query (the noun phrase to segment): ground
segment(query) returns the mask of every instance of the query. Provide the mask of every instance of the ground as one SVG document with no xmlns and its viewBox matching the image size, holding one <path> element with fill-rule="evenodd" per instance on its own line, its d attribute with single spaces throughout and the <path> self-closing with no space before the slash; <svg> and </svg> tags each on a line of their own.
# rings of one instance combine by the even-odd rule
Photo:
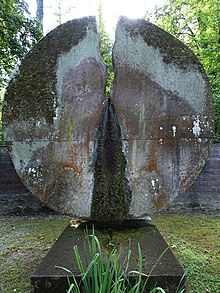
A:
<svg viewBox="0 0 220 293">
<path fill-rule="evenodd" d="M 168 215 L 158 215 L 152 218 L 156 225 L 185 269 L 189 269 L 188 275 L 189 279 L 189 293 L 220 293 L 220 215 L 186 214 L 170 214 Z M 26 216 L 10 216 L 0 217 L 0 274 L 1 278 L 0 285 L 0 292 L 12 293 L 10 292 L 25 293 L 30 292 L 30 284 L 29 277 L 39 263 L 70 221 L 70 217 L 59 215 L 47 215 Z"/>
</svg>

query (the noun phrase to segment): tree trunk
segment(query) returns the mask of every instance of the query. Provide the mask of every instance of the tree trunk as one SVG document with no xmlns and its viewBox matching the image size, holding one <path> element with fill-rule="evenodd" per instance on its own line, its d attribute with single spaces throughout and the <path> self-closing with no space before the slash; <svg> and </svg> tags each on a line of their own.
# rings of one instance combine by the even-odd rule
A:
<svg viewBox="0 0 220 293">
<path fill-rule="evenodd" d="M 37 7 L 36 12 L 36 16 L 39 20 L 41 25 L 42 31 L 43 29 L 43 21 L 44 9 L 43 0 L 36 0 Z"/>
</svg>

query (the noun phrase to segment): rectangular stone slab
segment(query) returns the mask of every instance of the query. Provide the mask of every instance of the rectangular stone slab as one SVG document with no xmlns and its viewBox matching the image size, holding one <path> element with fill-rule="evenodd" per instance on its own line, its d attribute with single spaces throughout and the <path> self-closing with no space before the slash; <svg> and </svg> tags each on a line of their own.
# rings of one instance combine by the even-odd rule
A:
<svg viewBox="0 0 220 293">
<path fill-rule="evenodd" d="M 61 269 L 55 267 L 60 266 L 69 269 L 78 280 L 80 273 L 74 258 L 73 249 L 74 245 L 78 246 L 79 253 L 83 262 L 85 237 L 85 227 L 87 226 L 89 233 L 92 232 L 92 227 L 95 226 L 95 234 L 98 238 L 100 242 L 102 250 L 106 251 L 111 248 L 109 246 L 109 241 L 116 245 L 122 262 L 125 258 L 129 249 L 131 249 L 131 255 L 129 271 L 136 270 L 138 257 L 139 257 L 137 245 L 139 242 L 144 261 L 143 266 L 143 272 L 147 274 L 150 273 L 147 290 L 152 289 L 155 285 L 161 287 L 168 292 L 175 292 L 179 284 L 184 272 L 181 266 L 156 227 L 146 222 L 142 221 L 137 220 L 133 222 L 128 220 L 122 226 L 113 224 L 107 228 L 104 224 L 90 223 L 82 224 L 77 228 L 67 226 L 57 241 L 37 268 L 31 278 L 31 283 L 33 287 L 33 292 L 57 292 L 55 293 L 64 292 L 68 287 L 68 282 L 67 278 L 72 276 L 71 274 Z M 166 251 L 162 258 L 158 261 L 165 249 Z M 187 283 L 185 277 L 182 286 Z M 156 263 L 155 269 L 151 270 Z"/>
</svg>

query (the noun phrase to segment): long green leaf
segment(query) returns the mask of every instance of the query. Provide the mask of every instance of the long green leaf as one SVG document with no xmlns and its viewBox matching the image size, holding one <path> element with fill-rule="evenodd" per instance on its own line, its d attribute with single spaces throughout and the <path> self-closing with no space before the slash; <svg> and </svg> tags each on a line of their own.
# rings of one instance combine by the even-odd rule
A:
<svg viewBox="0 0 220 293">
<path fill-rule="evenodd" d="M 155 268 L 162 258 L 166 253 L 169 249 L 169 247 L 167 247 L 161 254 L 154 265 L 153 266 L 149 273 L 143 286 L 143 288 L 141 292 L 142 293 L 144 293 L 144 288 L 145 288 L 150 276 Z"/>
<path fill-rule="evenodd" d="M 85 272 L 81 259 L 81 257 L 80 257 L 77 245 L 75 245 L 74 248 L 74 254 L 77 264 L 78 267 L 80 271 L 82 277 L 83 279 L 83 277 L 85 273 Z M 88 281 L 86 278 L 83 280 L 82 280 L 83 282 L 83 286 L 84 284 L 85 290 L 90 290 L 89 289 L 89 286 Z M 86 291 L 88 292 L 90 291 Z"/>
<path fill-rule="evenodd" d="M 73 278 L 73 282 L 75 283 L 70 284 L 70 281 L 68 277 L 68 280 L 69 288 L 67 292 L 68 293 L 72 292 L 72 290 L 74 293 L 78 293 L 82 292 L 80 290 L 76 279 L 72 272 L 73 271 L 71 271 L 68 269 L 61 266 L 54 266 L 57 268 L 63 269 L 65 271 L 71 274 Z M 73 287 L 75 290 L 73 291 Z"/>
<path fill-rule="evenodd" d="M 192 262 L 190 265 L 185 271 L 182 277 L 181 278 L 181 279 L 178 286 L 176 290 L 176 293 L 181 293 L 185 292 L 185 284 L 182 284 L 184 280 L 187 275 L 193 264 Z M 181 289 L 180 287 L 181 285 Z"/>
</svg>

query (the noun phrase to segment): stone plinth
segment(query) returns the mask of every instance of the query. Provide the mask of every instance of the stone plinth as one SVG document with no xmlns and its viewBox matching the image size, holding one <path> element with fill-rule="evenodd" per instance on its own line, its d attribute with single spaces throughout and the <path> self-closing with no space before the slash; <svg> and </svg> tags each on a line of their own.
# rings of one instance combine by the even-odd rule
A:
<svg viewBox="0 0 220 293">
<path fill-rule="evenodd" d="M 104 224 L 92 223 L 86 223 L 80 226 L 76 229 L 69 226 L 66 228 L 42 262 L 31 277 L 31 282 L 35 293 L 39 292 L 44 293 L 54 292 L 58 293 L 64 292 L 68 287 L 68 276 L 71 280 L 71 274 L 61 269 L 55 267 L 60 266 L 69 269 L 78 280 L 80 280 L 80 273 L 73 255 L 73 246 L 77 244 L 83 263 L 85 264 L 84 252 L 85 230 L 85 226 L 89 227 L 89 233 L 91 233 L 91 228 L 94 224 L 95 234 L 99 239 L 103 252 L 107 258 L 107 253 L 112 247 L 108 247 L 109 239 L 111 239 L 111 245 L 116 245 L 121 262 L 125 259 L 129 249 L 131 249 L 131 255 L 129 271 L 136 270 L 139 256 L 138 249 L 138 242 L 140 245 L 143 258 L 143 273 L 150 274 L 148 282 L 147 290 L 153 289 L 155 285 L 160 286 L 169 293 L 176 292 L 177 286 L 183 287 L 187 279 L 184 279 L 181 286 L 180 282 L 184 272 L 171 250 L 168 248 L 166 243 L 155 226 L 143 221 L 127 221 L 118 226 L 118 223 L 113 223 L 109 226 Z M 165 255 L 161 256 L 166 249 Z"/>
</svg>

